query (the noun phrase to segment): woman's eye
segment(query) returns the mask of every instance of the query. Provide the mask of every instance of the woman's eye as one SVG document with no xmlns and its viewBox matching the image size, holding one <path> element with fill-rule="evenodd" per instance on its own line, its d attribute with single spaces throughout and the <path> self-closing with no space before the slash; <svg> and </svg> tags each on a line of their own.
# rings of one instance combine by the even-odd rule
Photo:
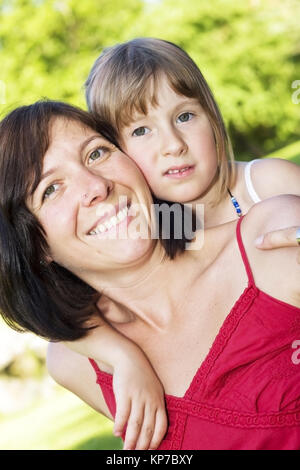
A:
<svg viewBox="0 0 300 470">
<path fill-rule="evenodd" d="M 137 137 L 142 136 L 146 134 L 151 131 L 148 128 L 144 127 L 140 127 L 136 129 L 135 129 L 132 134 L 132 135 Z"/>
<path fill-rule="evenodd" d="M 177 121 L 182 122 L 180 123 L 184 122 L 187 122 L 192 119 L 193 115 L 193 114 L 189 112 L 185 112 L 185 113 L 180 114 L 177 119 Z"/>
<path fill-rule="evenodd" d="M 112 150 L 107 147 L 100 147 L 95 150 L 89 155 L 88 160 L 92 160 L 93 161 L 97 160 L 102 159 L 108 155 L 111 151 Z"/>
<path fill-rule="evenodd" d="M 43 200 L 49 198 L 55 191 L 55 187 L 58 186 L 58 183 L 54 183 L 47 187 L 48 188 L 44 191 L 43 196 Z"/>
</svg>

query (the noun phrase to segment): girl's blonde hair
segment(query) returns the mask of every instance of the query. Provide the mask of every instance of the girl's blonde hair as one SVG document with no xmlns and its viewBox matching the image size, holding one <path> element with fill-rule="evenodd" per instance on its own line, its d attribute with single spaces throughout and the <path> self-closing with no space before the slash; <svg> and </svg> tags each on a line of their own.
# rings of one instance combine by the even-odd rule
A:
<svg viewBox="0 0 300 470">
<path fill-rule="evenodd" d="M 105 49 L 95 62 L 90 72 L 85 84 L 87 105 L 90 111 L 115 128 L 118 133 L 133 120 L 133 116 L 136 111 L 147 115 L 147 105 L 157 105 L 157 90 L 159 86 L 159 80 L 162 75 L 166 76 L 170 86 L 174 91 L 187 97 L 196 98 L 204 109 L 212 127 L 215 139 L 218 159 L 218 168 L 219 172 L 217 197 L 216 204 L 227 195 L 227 189 L 232 187 L 235 181 L 234 158 L 230 141 L 220 112 L 209 87 L 198 67 L 188 54 L 178 46 L 170 42 L 154 38 L 137 38 L 130 41 Z"/>
</svg>

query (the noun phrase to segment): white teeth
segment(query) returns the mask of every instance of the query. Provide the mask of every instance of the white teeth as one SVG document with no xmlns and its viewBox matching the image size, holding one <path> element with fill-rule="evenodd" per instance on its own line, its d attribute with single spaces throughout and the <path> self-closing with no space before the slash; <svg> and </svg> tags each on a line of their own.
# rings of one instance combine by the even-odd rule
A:
<svg viewBox="0 0 300 470">
<path fill-rule="evenodd" d="M 126 218 L 128 213 L 128 207 L 125 207 L 116 214 L 102 224 L 98 224 L 96 228 L 90 232 L 89 231 L 89 235 L 94 235 L 105 232 L 114 226 L 115 226 L 120 222 Z"/>
<path fill-rule="evenodd" d="M 126 210 L 123 210 L 118 213 L 116 217 L 117 219 L 117 221 L 121 221 L 125 219 L 127 215 L 128 211 L 128 209 L 126 206 Z"/>
<path fill-rule="evenodd" d="M 175 170 L 171 170 L 167 171 L 167 174 L 174 174 L 182 172 L 187 170 L 188 169 L 190 168 L 188 167 L 186 167 L 180 170 L 176 169 Z"/>
</svg>

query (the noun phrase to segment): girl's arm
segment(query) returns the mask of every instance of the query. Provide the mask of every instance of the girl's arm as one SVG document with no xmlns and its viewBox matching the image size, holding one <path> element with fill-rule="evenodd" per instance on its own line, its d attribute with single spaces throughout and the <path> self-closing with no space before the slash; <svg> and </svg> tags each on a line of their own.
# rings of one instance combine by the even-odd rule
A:
<svg viewBox="0 0 300 470">
<path fill-rule="evenodd" d="M 251 168 L 251 179 L 255 190 L 260 199 L 264 200 L 271 197 L 288 194 L 300 196 L 300 165 L 284 159 L 276 158 L 263 158 L 254 162 Z"/>
<path fill-rule="evenodd" d="M 262 200 L 283 194 L 288 194 L 300 196 L 300 165 L 280 158 L 265 158 L 253 163 L 251 171 L 251 177 L 256 191 Z M 298 244 L 296 235 L 300 225 L 299 219 L 299 226 L 288 227 L 283 229 L 264 233 L 259 236 L 255 243 L 256 247 L 260 249 L 267 249 L 267 250 L 286 247 L 297 247 Z M 300 264 L 300 248 L 297 259 Z"/>
<path fill-rule="evenodd" d="M 261 233 L 266 233 L 275 231 L 276 227 L 281 230 L 289 226 L 293 227 L 300 218 L 300 198 L 292 195 L 283 195 L 276 197 L 270 198 L 260 203 L 254 205 L 249 211 L 243 221 L 242 228 L 245 240 L 247 244 L 246 248 L 248 257 L 253 262 L 251 267 L 257 287 L 275 298 L 300 308 L 300 268 L 296 260 L 299 248 L 293 246 L 288 250 L 284 247 L 277 250 L 269 250 L 269 252 L 262 250 L 257 250 L 254 245 L 257 238 Z"/>
<path fill-rule="evenodd" d="M 113 418 L 107 406 L 99 385 L 96 383 L 94 370 L 90 365 L 88 360 L 83 356 L 68 348 L 62 343 L 49 343 L 47 351 L 47 368 L 50 375 L 56 382 L 76 395 L 98 412 L 113 420 Z"/>
<path fill-rule="evenodd" d="M 97 316 L 98 326 L 89 332 L 86 337 L 76 341 L 64 343 L 64 350 L 69 349 L 73 353 L 92 358 L 98 363 L 101 369 L 113 375 L 113 386 L 116 403 L 116 411 L 114 431 L 115 435 L 120 436 L 127 422 L 126 436 L 123 449 L 154 449 L 158 447 L 167 430 L 167 418 L 164 397 L 164 391 L 161 383 L 147 358 L 143 352 L 137 345 L 115 330 L 103 320 Z M 89 403 L 84 394 L 79 395 L 75 389 L 74 393 L 80 396 Z M 84 359 L 87 367 L 92 370 L 88 361 Z M 56 375 L 53 368 L 53 361 L 51 361 L 52 367 L 52 375 Z M 90 386 L 84 383 L 84 389 Z M 93 381 L 97 382 L 94 374 Z M 104 412 L 107 416 L 107 407 Z M 66 388 L 70 389 L 67 382 Z M 73 369 L 77 370 L 76 364 Z M 80 392 L 84 391 L 80 387 Z"/>
<path fill-rule="evenodd" d="M 263 250 L 268 250 L 276 248 L 293 247 L 299 247 L 297 258 L 297 261 L 300 265 L 300 245 L 299 241 L 300 231 L 300 224 L 299 226 L 291 227 L 284 229 L 268 232 L 258 237 L 255 242 L 256 247 Z"/>
</svg>

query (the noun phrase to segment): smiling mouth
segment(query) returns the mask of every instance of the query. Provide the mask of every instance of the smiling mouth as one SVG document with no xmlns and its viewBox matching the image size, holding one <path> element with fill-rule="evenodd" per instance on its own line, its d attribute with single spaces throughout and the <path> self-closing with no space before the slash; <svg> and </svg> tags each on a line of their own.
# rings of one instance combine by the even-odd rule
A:
<svg viewBox="0 0 300 470">
<path fill-rule="evenodd" d="M 108 231 L 112 228 L 115 227 L 125 219 L 128 215 L 129 209 L 131 205 L 131 201 L 129 201 L 125 207 L 119 208 L 119 210 L 104 221 L 100 221 L 93 229 L 88 232 L 88 235 L 92 235 L 91 236 L 100 234 L 104 233 Z"/>
<path fill-rule="evenodd" d="M 187 174 L 189 172 L 194 169 L 194 165 L 184 165 L 186 166 L 177 167 L 173 167 L 168 170 L 163 174 L 164 176 L 175 175 Z"/>
</svg>

